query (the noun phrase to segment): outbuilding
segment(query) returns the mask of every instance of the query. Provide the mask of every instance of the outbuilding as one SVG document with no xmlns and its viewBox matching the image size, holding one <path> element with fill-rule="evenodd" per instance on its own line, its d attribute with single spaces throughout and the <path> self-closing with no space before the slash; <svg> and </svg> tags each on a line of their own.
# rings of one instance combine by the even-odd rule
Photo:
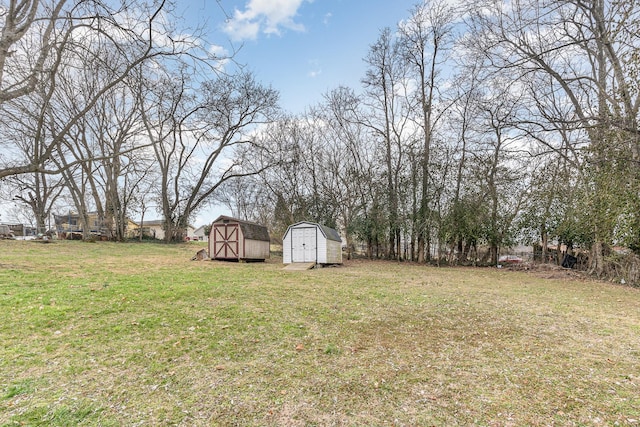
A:
<svg viewBox="0 0 640 427">
<path fill-rule="evenodd" d="M 209 236 L 209 257 L 214 260 L 229 260 L 262 261 L 270 257 L 270 239 L 268 231 L 266 227 L 258 224 L 222 215 L 215 220 L 212 224 Z"/>
<path fill-rule="evenodd" d="M 302 221 L 288 227 L 283 238 L 283 264 L 300 263 L 307 263 L 314 262 L 317 264 L 342 264 L 342 240 L 338 232 L 334 229 L 317 223 Z"/>
</svg>

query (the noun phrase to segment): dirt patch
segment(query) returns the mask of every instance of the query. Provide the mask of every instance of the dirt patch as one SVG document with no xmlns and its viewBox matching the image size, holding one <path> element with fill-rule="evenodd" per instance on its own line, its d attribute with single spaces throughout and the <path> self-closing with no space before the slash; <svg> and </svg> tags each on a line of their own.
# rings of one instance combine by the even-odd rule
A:
<svg viewBox="0 0 640 427">
<path fill-rule="evenodd" d="M 573 269 L 569 269 L 553 264 L 542 264 L 525 262 L 515 264 L 503 265 L 502 269 L 508 271 L 515 271 L 529 273 L 536 277 L 553 280 L 573 280 L 590 281 L 596 279 L 589 275 L 584 271 Z M 343 266 L 352 267 L 363 267 L 370 263 L 375 262 L 376 264 L 385 263 L 396 265 L 403 264 L 402 262 L 385 260 L 377 260 L 373 261 L 366 259 L 353 259 L 344 262 Z M 451 266 L 451 268 L 460 269 L 472 269 L 477 270 L 490 269 L 494 269 L 494 266 L 479 267 L 463 266 Z M 413 262 L 407 262 L 406 265 L 421 265 Z"/>
<path fill-rule="evenodd" d="M 573 269 L 568 269 L 552 264 L 523 263 L 521 264 L 516 264 L 505 267 L 506 270 L 527 272 L 537 277 L 545 279 L 556 280 L 581 280 L 585 281 L 594 279 L 587 274 L 586 272 Z"/>
</svg>

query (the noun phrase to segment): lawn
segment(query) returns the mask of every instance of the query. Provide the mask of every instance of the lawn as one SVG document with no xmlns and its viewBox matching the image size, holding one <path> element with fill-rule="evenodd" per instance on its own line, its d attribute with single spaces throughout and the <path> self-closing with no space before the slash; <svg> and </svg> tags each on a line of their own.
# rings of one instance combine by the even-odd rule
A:
<svg viewBox="0 0 640 427">
<path fill-rule="evenodd" d="M 530 273 L 495 269 L 441 268 L 387 262 L 349 261 L 346 266 L 285 273 L 278 258 L 265 263 L 227 263 L 189 260 L 200 247 L 195 243 L 180 245 L 64 242 L 44 243 L 0 240 L 0 425 L 95 426 L 145 425 L 228 426 L 428 426 L 548 426 L 640 426 L 640 290 L 563 275 L 546 278 Z"/>
</svg>

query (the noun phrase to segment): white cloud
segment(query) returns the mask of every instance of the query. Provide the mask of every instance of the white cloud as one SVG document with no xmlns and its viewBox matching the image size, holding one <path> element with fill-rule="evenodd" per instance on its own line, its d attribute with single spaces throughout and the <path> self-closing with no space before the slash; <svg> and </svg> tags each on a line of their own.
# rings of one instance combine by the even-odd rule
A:
<svg viewBox="0 0 640 427">
<path fill-rule="evenodd" d="M 281 28 L 297 31 L 304 31 L 304 26 L 294 21 L 297 12 L 304 0 L 249 0 L 243 11 L 236 9 L 232 17 L 225 22 L 223 29 L 232 39 L 239 40 L 243 40 L 256 39 L 261 32 L 265 34 L 281 34 Z"/>
<path fill-rule="evenodd" d="M 260 24 L 255 22 L 247 22 L 239 21 L 234 16 L 234 19 L 228 20 L 225 24 L 223 29 L 225 33 L 229 34 L 233 40 L 243 40 L 256 39 L 260 29 Z"/>
</svg>

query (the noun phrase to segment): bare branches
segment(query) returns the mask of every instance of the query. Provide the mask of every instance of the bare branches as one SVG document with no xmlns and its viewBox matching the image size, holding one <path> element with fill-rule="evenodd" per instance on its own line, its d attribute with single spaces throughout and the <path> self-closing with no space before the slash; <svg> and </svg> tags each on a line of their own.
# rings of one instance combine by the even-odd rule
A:
<svg viewBox="0 0 640 427">
<path fill-rule="evenodd" d="M 24 96 L 33 91 L 45 71 L 45 64 L 53 57 L 53 63 L 60 50 L 56 47 L 57 31 L 62 10 L 67 1 L 59 0 L 49 5 L 41 5 L 45 1 L 37 0 L 10 0 L 9 8 L 2 11 L 0 15 L 2 30 L 0 34 L 0 105 L 6 101 Z M 34 43 L 41 48 L 33 52 L 25 47 L 30 30 L 42 34 Z M 34 55 L 28 60 L 29 64 L 26 69 L 22 66 L 27 62 L 25 55 Z M 42 9 L 47 9 L 42 17 L 37 15 Z M 37 26 L 43 27 L 42 32 L 35 28 Z"/>
<path fill-rule="evenodd" d="M 256 136 L 252 134 L 259 125 L 272 120 L 277 111 L 277 92 L 259 85 L 251 74 L 241 72 L 235 75 L 223 74 L 216 79 L 199 84 L 189 80 L 185 74 L 173 75 L 168 69 L 165 77 L 160 81 L 150 82 L 153 86 L 144 88 L 146 94 L 142 106 L 142 115 L 149 139 L 154 141 L 155 159 L 162 184 L 160 190 L 160 200 L 167 231 L 166 239 L 180 239 L 182 230 L 193 214 L 209 201 L 221 185 L 230 180 L 254 175 L 265 170 L 269 165 L 250 167 L 250 156 L 259 156 L 260 148 L 255 142 Z M 244 159 L 243 155 L 243 146 L 251 146 L 251 155 Z"/>
<path fill-rule="evenodd" d="M 63 12 L 63 6 L 68 2 L 60 1 L 52 5 L 43 1 L 30 3 L 32 12 L 25 17 L 20 27 L 13 21 L 23 9 L 17 8 L 13 15 L 8 15 L 4 23 L 0 56 L 1 73 L 11 68 L 13 76 L 23 76 L 18 80 L 8 78 L 6 74 L 2 74 L 0 98 L 2 109 L 12 108 L 8 101 L 16 101 L 32 94 L 37 84 L 49 94 L 43 98 L 37 98 L 27 101 L 34 103 L 34 108 L 44 111 L 51 108 L 49 104 L 61 98 L 59 84 L 61 78 L 76 75 L 84 69 L 81 64 L 103 64 L 102 71 L 92 68 L 97 73 L 84 78 L 94 83 L 89 92 L 83 94 L 82 104 L 77 105 L 76 114 L 67 118 L 66 122 L 51 135 L 40 155 L 27 164 L 0 165 L 0 178 L 16 174 L 33 172 L 58 173 L 58 168 L 48 169 L 47 163 L 69 132 L 98 102 L 101 98 L 115 87 L 123 83 L 139 65 L 159 57 L 179 54 L 182 48 L 177 41 L 167 43 L 167 39 L 156 22 L 165 5 L 164 0 L 150 10 L 144 23 L 146 30 L 139 32 L 140 20 L 126 24 L 114 19 L 118 11 L 98 2 L 89 1 L 69 4 L 69 8 Z M 7 59 L 10 46 L 20 49 L 27 49 L 25 44 L 18 45 L 18 41 L 24 41 L 27 36 L 38 39 L 35 43 L 36 60 L 34 64 L 24 58 L 8 63 Z M 159 39 L 164 37 L 163 45 L 158 44 Z M 43 23 L 45 28 L 40 32 Z"/>
</svg>

